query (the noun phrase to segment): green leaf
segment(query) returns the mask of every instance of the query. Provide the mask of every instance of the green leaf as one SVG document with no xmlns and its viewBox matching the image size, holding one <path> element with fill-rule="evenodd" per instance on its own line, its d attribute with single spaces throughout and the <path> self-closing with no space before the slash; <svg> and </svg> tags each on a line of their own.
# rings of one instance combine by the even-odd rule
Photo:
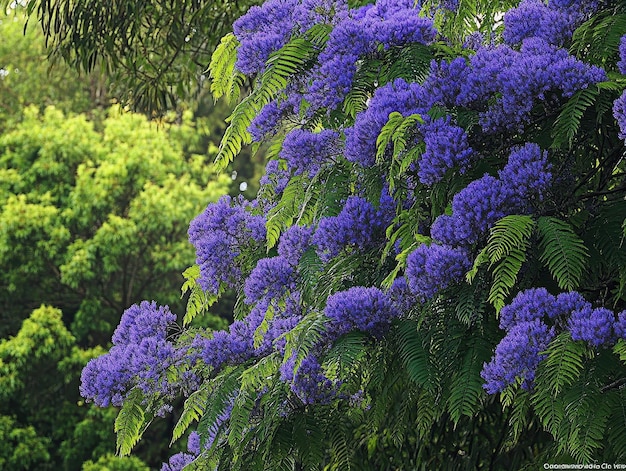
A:
<svg viewBox="0 0 626 471">
<path fill-rule="evenodd" d="M 204 414 L 209 395 L 209 388 L 205 385 L 190 395 L 185 401 L 182 414 L 181 415 L 173 430 L 170 446 L 184 434 L 193 421 L 199 421 Z"/>
<path fill-rule="evenodd" d="M 142 404 L 144 400 L 144 396 L 139 389 L 135 388 L 128 395 L 125 399 L 122 407 L 115 421 L 114 430 L 117 435 L 117 451 L 120 456 L 127 456 L 139 440 L 146 425 L 146 415 Z"/>
<path fill-rule="evenodd" d="M 447 400 L 448 408 L 451 418 L 455 425 L 458 423 L 462 416 L 473 417 L 479 409 L 481 397 L 485 394 L 483 388 L 483 381 L 480 375 L 484 363 L 490 359 L 491 355 L 491 344 L 479 336 L 476 336 L 467 343 L 467 351 L 463 359 L 462 366 L 455 373 L 450 384 L 450 394 Z"/>
<path fill-rule="evenodd" d="M 573 290 L 578 287 L 589 256 L 588 251 L 583 242 L 576 234 L 569 223 L 553 217 L 543 216 L 538 219 L 537 227 L 540 238 L 539 247 L 541 252 L 540 259 L 547 267 L 561 289 Z"/>
<path fill-rule="evenodd" d="M 397 323 L 397 346 L 399 355 L 405 368 L 408 378 L 416 384 L 429 390 L 433 390 L 435 386 L 434 376 L 429 358 L 430 354 L 428 350 L 424 347 L 424 336 L 418 329 L 418 322 L 407 320 L 402 320 Z"/>
<path fill-rule="evenodd" d="M 583 360 L 586 352 L 586 348 L 583 342 L 576 341 L 572 341 L 569 332 L 561 332 L 550 344 L 546 352 L 547 356 L 541 363 L 538 384 L 547 389 L 551 394 L 555 396 L 559 394 L 568 386 L 574 383 L 580 375 L 583 368 Z"/>
<path fill-rule="evenodd" d="M 213 295 L 205 292 L 197 282 L 200 276 L 200 269 L 197 264 L 186 269 L 183 273 L 185 280 L 181 288 L 182 293 L 181 297 L 185 295 L 189 290 L 190 294 L 187 303 L 186 312 L 183 318 L 183 326 L 189 325 L 197 315 L 202 314 L 219 299 L 220 293 Z"/>
<path fill-rule="evenodd" d="M 562 148 L 566 143 L 571 150 L 573 144 L 574 138 L 579 130 L 582 119 L 586 111 L 594 105 L 600 91 L 597 87 L 593 87 L 577 91 L 568 101 L 559 115 L 555 120 L 552 132 L 553 141 L 551 147 L 554 148 Z"/>
<path fill-rule="evenodd" d="M 238 90 L 237 84 L 243 75 L 235 71 L 236 53 L 239 43 L 233 33 L 229 33 L 223 37 L 213 53 L 211 59 L 208 69 L 211 82 L 210 90 L 215 100 L 217 100 L 223 96 L 229 101 L 237 95 L 236 90 Z"/>
</svg>

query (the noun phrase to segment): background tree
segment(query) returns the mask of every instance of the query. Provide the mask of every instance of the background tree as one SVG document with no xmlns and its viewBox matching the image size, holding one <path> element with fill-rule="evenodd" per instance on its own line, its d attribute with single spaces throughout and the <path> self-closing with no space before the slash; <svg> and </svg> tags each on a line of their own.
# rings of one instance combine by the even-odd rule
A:
<svg viewBox="0 0 626 471">
<path fill-rule="evenodd" d="M 91 361 L 82 373 L 82 395 L 100 405 L 123 405 L 116 421 L 119 453 L 128 454 L 156 412 L 180 396 L 187 398 L 173 438 L 178 440 L 193 423 L 198 429 L 188 437 L 188 452 L 175 455 L 162 469 L 403 469 L 532 469 L 546 462 L 622 462 L 626 457 L 624 436 L 626 319 L 624 287 L 624 144 L 626 111 L 623 74 L 626 70 L 626 25 L 622 2 L 587 3 L 564 1 L 482 2 L 377 2 L 361 7 L 340 2 L 268 1 L 239 20 L 215 52 L 211 68 L 215 95 L 237 96 L 246 75 L 255 85 L 233 111 L 216 160 L 223 168 L 247 143 L 269 142 L 269 161 L 258 198 L 252 203 L 223 198 L 194 219 L 189 230 L 197 261 L 185 283 L 197 299 L 214 299 L 231 287 L 238 293 L 230 329 L 214 333 L 191 327 L 176 335 L 172 310 L 146 302 L 126 310 L 107 354 Z M 141 352 L 148 345 L 157 345 L 164 362 Z M 191 302 L 184 317 L 184 324 L 203 311 Z"/>
<path fill-rule="evenodd" d="M 161 113 L 178 107 L 178 100 L 196 97 L 205 89 L 205 72 L 212 53 L 222 36 L 229 31 L 234 20 L 246 11 L 249 6 L 260 2 L 248 1 L 219 1 L 189 0 L 174 2 L 161 0 L 115 3 L 92 0 L 84 2 L 29 0 L 21 3 L 31 17 L 31 22 L 38 23 L 45 36 L 51 57 L 63 60 L 79 71 L 103 73 L 111 82 L 110 94 L 140 111 Z M 3 1 L 0 6 L 6 8 L 15 2 Z"/>
</svg>

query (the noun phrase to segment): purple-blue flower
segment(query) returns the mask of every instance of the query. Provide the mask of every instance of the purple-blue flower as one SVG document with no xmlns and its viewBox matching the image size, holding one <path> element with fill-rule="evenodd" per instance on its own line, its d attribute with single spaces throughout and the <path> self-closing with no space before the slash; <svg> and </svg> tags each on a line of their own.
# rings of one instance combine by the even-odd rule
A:
<svg viewBox="0 0 626 471">
<path fill-rule="evenodd" d="M 166 373 L 167 369 L 181 360 L 185 352 L 176 348 L 167 338 L 168 329 L 174 324 L 176 318 L 167 307 L 160 307 L 153 303 L 145 301 L 127 309 L 122 316 L 120 323 L 113 336 L 113 346 L 108 353 L 89 361 L 82 372 L 80 390 L 83 397 L 93 401 L 97 406 L 105 407 L 111 404 L 120 406 L 132 387 L 139 387 L 145 394 L 158 393 L 168 395 L 172 393 L 175 386 L 169 382 Z"/>
<path fill-rule="evenodd" d="M 483 387 L 491 395 L 502 391 L 509 385 L 515 383 L 518 378 L 522 380 L 523 387 L 530 388 L 534 380 L 536 368 L 544 356 L 540 353 L 545 351 L 555 334 L 554 328 L 549 327 L 539 319 L 528 321 L 523 321 L 515 324 L 497 346 L 493 359 L 484 365 L 481 375 L 486 382 Z"/>
<path fill-rule="evenodd" d="M 345 247 L 352 246 L 362 250 L 375 244 L 383 235 L 383 231 L 390 223 L 394 215 L 388 206 L 382 204 L 378 210 L 366 199 L 358 196 L 349 196 L 342 210 L 337 216 L 322 218 L 313 237 L 313 242 L 317 247 L 317 252 L 321 259 L 327 261 L 338 255 Z"/>
<path fill-rule="evenodd" d="M 304 174 L 312 177 L 316 175 L 324 164 L 331 161 L 331 156 L 339 154 L 339 134 L 331 130 L 326 130 L 316 133 L 306 130 L 297 128 L 287 133 L 279 156 L 286 161 L 288 166 L 294 175 Z"/>
<path fill-rule="evenodd" d="M 252 215 L 247 209 L 250 205 L 241 198 L 235 201 L 228 196 L 223 196 L 218 202 L 210 204 L 205 210 L 191 222 L 189 230 L 189 239 L 196 249 L 196 262 L 200 268 L 200 277 L 198 281 L 203 289 L 214 294 L 218 293 L 222 284 L 231 287 L 237 286 L 241 281 L 242 275 L 241 268 L 237 262 L 237 258 L 240 254 L 243 247 L 258 245 L 265 239 L 266 232 L 264 217 Z"/>
<path fill-rule="evenodd" d="M 353 287 L 347 290 L 335 293 L 328 297 L 324 313 L 330 320 L 328 331 L 334 336 L 339 336 L 355 330 L 366 332 L 378 337 L 387 330 L 392 319 L 398 316 L 398 312 L 389 297 L 376 287 Z"/>
<path fill-rule="evenodd" d="M 300 259 L 304 253 L 312 244 L 313 229 L 310 227 L 306 227 L 294 225 L 289 228 L 282 234 L 281 234 L 278 246 L 278 254 L 286 260 L 290 264 L 294 266 L 298 265 Z"/>
<path fill-rule="evenodd" d="M 460 173 L 465 173 L 471 162 L 473 151 L 468 143 L 467 136 L 464 129 L 451 123 L 449 118 L 441 118 L 430 122 L 420 127 L 425 145 L 425 149 L 419 161 L 418 175 L 421 182 L 427 185 L 431 185 L 440 181 L 448 170 L 457 167 Z"/>
<path fill-rule="evenodd" d="M 592 346 L 597 347 L 609 344 L 614 341 L 614 336 L 613 327 L 615 320 L 614 314 L 611 310 L 604 308 L 599 308 L 593 309 L 590 304 L 580 309 L 573 311 L 569 320 L 568 325 L 573 340 L 582 340 L 587 342 Z"/>
<path fill-rule="evenodd" d="M 405 116 L 418 113 L 423 114 L 429 110 L 433 102 L 432 97 L 421 85 L 414 83 L 408 83 L 402 79 L 398 79 L 393 82 L 377 89 L 372 97 L 366 110 L 358 114 L 353 127 L 346 129 L 345 157 L 352 162 L 356 162 L 365 167 L 372 166 L 375 162 L 377 137 L 383 127 L 387 123 L 390 112 L 398 112 Z"/>
<path fill-rule="evenodd" d="M 423 301 L 427 301 L 449 286 L 462 280 L 465 274 L 471 265 L 467 250 L 434 243 L 430 245 L 422 244 L 407 257 L 407 263 L 405 275 L 407 279 L 409 287 L 413 293 Z"/>
</svg>

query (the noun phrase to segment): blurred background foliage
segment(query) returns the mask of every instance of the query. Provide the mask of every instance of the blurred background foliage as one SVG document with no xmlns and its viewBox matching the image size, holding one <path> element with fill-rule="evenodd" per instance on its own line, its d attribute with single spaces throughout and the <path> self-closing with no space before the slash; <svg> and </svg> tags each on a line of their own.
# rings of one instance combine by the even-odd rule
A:
<svg viewBox="0 0 626 471">
<path fill-rule="evenodd" d="M 100 410 L 82 402 L 78 392 L 80 372 L 88 360 L 103 353 L 124 309 L 145 298 L 173 306 L 174 312 L 184 312 L 185 299 L 180 298 L 181 272 L 195 261 L 193 248 L 187 241 L 188 222 L 208 204 L 226 193 L 254 197 L 263 158 L 247 154 L 224 174 L 215 174 L 211 165 L 230 110 L 223 104 L 214 104 L 200 79 L 213 45 L 243 6 L 230 2 L 199 5 L 167 1 L 148 7 L 144 2 L 114 2 L 121 8 L 143 8 L 146 15 L 157 14 L 160 19 L 149 20 L 146 31 L 130 24 L 137 20 L 133 12 L 108 20 L 125 21 L 126 39 L 139 47 L 115 61 L 104 48 L 98 62 L 81 63 L 57 37 L 46 39 L 34 16 L 28 24 L 24 5 L 0 3 L 0 239 L 0 469 L 25 470 L 143 471 L 159 466 L 171 452 L 168 447 L 173 418 L 154 425 L 134 458 L 116 458 L 113 428 L 116 410 Z M 146 80 L 151 54 L 145 55 L 146 74 L 132 78 L 127 68 L 139 63 L 151 36 L 153 50 L 161 49 L 170 69 L 155 81 Z M 182 13 L 197 9 L 192 20 L 205 25 L 191 41 L 180 40 L 178 29 L 183 18 L 164 8 L 180 8 Z M 167 87 L 168 99 L 151 107 L 133 90 L 132 80 L 144 80 L 147 91 Z M 206 323 L 220 328 L 229 309 L 227 300 Z M 219 15 L 223 23 L 210 25 L 207 14 Z M 94 9 L 93 2 L 78 2 L 77 8 Z M 182 87 L 172 87 L 177 76 Z M 105 25 L 93 16 L 94 24 Z M 41 2 L 40 9 L 51 5 Z"/>
</svg>

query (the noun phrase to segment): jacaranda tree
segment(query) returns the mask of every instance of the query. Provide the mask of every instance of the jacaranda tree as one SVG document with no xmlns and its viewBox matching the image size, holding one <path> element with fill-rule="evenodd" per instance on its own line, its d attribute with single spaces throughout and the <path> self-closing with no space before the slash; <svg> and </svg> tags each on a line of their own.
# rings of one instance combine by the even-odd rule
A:
<svg viewBox="0 0 626 471">
<path fill-rule="evenodd" d="M 626 462 L 626 163 L 623 158 L 626 133 L 626 3 L 619 1 L 525 0 L 521 2 L 380 0 L 366 5 L 336 0 L 269 0 L 237 20 L 214 54 L 210 69 L 214 96 L 236 99 L 247 77 L 255 86 L 233 111 L 216 162 L 224 168 L 247 143 L 267 144 L 268 160 L 259 195 L 253 202 L 224 197 L 190 222 L 189 238 L 196 250 L 196 265 L 187 271 L 184 290 L 191 293 L 187 310 L 179 320 L 167 307 L 146 301 L 127 310 L 113 336 L 113 348 L 83 369 L 81 392 L 96 404 L 121 406 L 116 423 L 119 453 L 128 454 L 154 416 L 167 414 L 174 399 L 187 398 L 172 440 L 187 436 L 189 452 L 173 456 L 163 469 L 359 469 L 518 469 L 547 462 Z M 238 292 L 233 324 L 225 331 L 208 332 L 188 325 L 229 288 Z"/>
</svg>

